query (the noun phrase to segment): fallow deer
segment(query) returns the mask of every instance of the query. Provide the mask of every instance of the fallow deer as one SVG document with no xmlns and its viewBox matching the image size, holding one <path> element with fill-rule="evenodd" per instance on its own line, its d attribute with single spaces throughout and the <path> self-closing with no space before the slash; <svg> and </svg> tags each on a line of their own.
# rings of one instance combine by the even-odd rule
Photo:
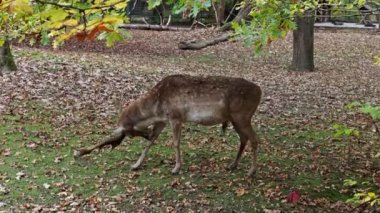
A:
<svg viewBox="0 0 380 213">
<path fill-rule="evenodd" d="M 151 146 L 156 139 L 167 124 L 169 124 L 173 132 L 173 142 L 175 150 L 175 157 L 176 163 L 171 172 L 176 175 L 179 171 L 181 166 L 181 156 L 180 147 L 181 127 L 186 122 L 191 122 L 204 125 L 213 125 L 222 123 L 224 128 L 229 121 L 240 137 L 240 146 L 236 158 L 232 164 L 230 164 L 229 169 L 233 169 L 237 167 L 247 143 L 249 140 L 252 148 L 252 163 L 247 176 L 253 176 L 256 170 L 257 150 L 259 140 L 257 135 L 251 125 L 251 119 L 259 104 L 261 97 L 261 90 L 259 86 L 247 80 L 240 78 L 223 77 L 219 76 L 199 77 L 184 75 L 171 75 L 158 82 L 151 90 L 141 97 L 124 108 L 118 123 L 118 127 L 115 131 L 113 137 L 88 149 L 81 149 L 73 154 L 77 157 L 88 154 L 95 149 L 100 149 L 106 145 L 110 145 L 114 148 L 119 145 L 126 136 L 133 137 L 138 136 L 143 137 L 148 140 L 147 146 L 145 147 L 136 163 L 131 166 L 131 169 L 136 169 L 140 167 Z"/>
</svg>

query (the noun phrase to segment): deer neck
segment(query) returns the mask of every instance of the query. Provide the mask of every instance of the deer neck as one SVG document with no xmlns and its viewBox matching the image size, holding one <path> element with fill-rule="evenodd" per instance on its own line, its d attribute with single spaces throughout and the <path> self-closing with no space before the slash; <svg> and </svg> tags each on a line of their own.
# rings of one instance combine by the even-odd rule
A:
<svg viewBox="0 0 380 213">
<path fill-rule="evenodd" d="M 158 101 L 154 98 L 147 96 L 141 98 L 136 101 L 131 105 L 130 106 L 128 110 L 129 112 L 129 116 L 128 116 L 133 125 L 136 129 L 143 129 L 156 122 L 165 120 L 164 119 L 160 114 L 159 106 Z"/>
</svg>

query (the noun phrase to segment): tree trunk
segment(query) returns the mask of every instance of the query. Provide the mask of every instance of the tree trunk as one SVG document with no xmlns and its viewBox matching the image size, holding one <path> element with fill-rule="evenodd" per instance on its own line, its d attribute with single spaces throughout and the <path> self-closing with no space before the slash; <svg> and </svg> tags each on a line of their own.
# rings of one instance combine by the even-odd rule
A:
<svg viewBox="0 0 380 213">
<path fill-rule="evenodd" d="M 235 18 L 230 22 L 226 23 L 218 29 L 220 30 L 218 31 L 226 31 L 231 29 L 231 22 L 235 22 L 239 23 L 248 16 L 251 10 L 252 10 L 252 6 L 250 2 L 249 4 L 249 1 L 246 1 L 245 7 L 239 10 L 239 11 Z"/>
<path fill-rule="evenodd" d="M 1 75 L 2 71 L 13 71 L 17 70 L 17 68 L 11 51 L 9 39 L 8 41 L 6 38 L 5 42 L 1 48 L 0 46 L 0 73 Z"/>
<path fill-rule="evenodd" d="M 297 71 L 314 71 L 314 59 L 313 55 L 314 51 L 314 20 L 313 11 L 309 10 L 304 13 L 304 16 L 296 16 L 297 29 L 293 31 L 293 57 L 292 62 L 291 69 Z"/>
<path fill-rule="evenodd" d="M 217 15 L 216 19 L 217 25 L 220 26 L 224 23 L 225 19 L 225 0 L 219 0 L 221 1 L 217 4 L 216 13 L 216 17 Z"/>
</svg>

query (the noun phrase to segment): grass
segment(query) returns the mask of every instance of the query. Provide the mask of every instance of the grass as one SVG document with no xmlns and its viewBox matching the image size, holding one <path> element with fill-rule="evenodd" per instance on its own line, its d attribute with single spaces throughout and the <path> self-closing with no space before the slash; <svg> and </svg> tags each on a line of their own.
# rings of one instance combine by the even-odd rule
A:
<svg viewBox="0 0 380 213">
<path fill-rule="evenodd" d="M 190 209 L 202 211 L 243 212 L 262 212 L 266 210 L 280 210 L 284 212 L 328 212 L 345 211 L 353 207 L 343 202 L 362 189 L 377 192 L 379 187 L 373 182 L 371 174 L 379 168 L 379 159 L 374 157 L 380 148 L 376 140 L 378 136 L 369 132 L 363 132 L 358 140 L 339 141 L 334 139 L 328 121 L 316 120 L 317 125 L 309 124 L 300 127 L 292 124 L 291 117 L 274 119 L 265 114 L 258 114 L 259 124 L 256 128 L 261 140 L 258 159 L 259 166 L 255 179 L 249 179 L 245 177 L 250 165 L 250 148 L 245 154 L 237 170 L 231 171 L 225 170 L 226 166 L 234 160 L 239 144 L 238 135 L 230 128 L 222 137 L 220 126 L 209 127 L 187 124 L 183 130 L 181 146 L 184 163 L 180 174 L 174 176 L 169 173 L 174 164 L 174 151 L 171 145 L 171 131 L 167 127 L 150 151 L 142 168 L 137 171 L 130 171 L 128 167 L 137 160 L 144 146 L 142 138 L 127 139 L 113 151 L 107 149 L 76 160 L 72 156 L 74 149 L 92 145 L 104 139 L 112 130 L 111 124 L 116 123 L 117 117 L 116 113 L 105 118 L 100 116 L 92 120 L 87 118 L 100 109 L 88 110 L 82 106 L 81 110 L 66 109 L 71 105 L 63 102 L 65 107 L 27 98 L 21 101 L 12 101 L 12 110 L 0 115 L 0 189 L 5 188 L 5 191 L 0 190 L 0 211 L 29 211 L 39 207 L 46 211 L 109 211 L 113 209 L 127 212 L 139 210 L 162 212 L 174 209 L 181 212 Z M 124 60 L 114 64 L 103 57 L 79 60 L 77 54 L 55 55 L 50 52 L 30 49 L 16 51 L 16 57 L 27 58 L 27 66 L 41 63 L 44 71 L 39 74 L 40 69 L 33 73 L 38 80 L 48 78 L 47 73 L 69 84 L 78 80 L 77 72 L 91 72 L 90 67 L 95 67 L 94 76 L 107 75 L 106 79 L 94 77 L 89 79 L 96 83 L 96 87 L 83 88 L 84 93 L 94 89 L 103 96 L 111 95 L 124 96 L 126 92 L 138 92 L 146 87 L 142 85 L 136 89 L 125 81 L 134 81 L 133 74 L 125 74 L 123 70 L 132 69 Z M 205 54 L 200 55 L 191 55 L 187 58 L 181 58 L 178 62 L 190 61 L 196 64 L 208 65 L 225 64 L 217 56 Z M 110 91 L 97 90 L 99 85 L 110 85 L 116 81 L 106 74 L 112 73 L 129 88 L 123 92 L 117 87 Z M 301 192 L 301 200 L 296 204 L 290 204 L 286 202 L 287 195 L 294 190 Z M 353 179 L 358 181 L 358 186 L 350 187 L 343 186 L 344 179 Z M 94 93 L 83 95 L 83 100 L 93 105 L 102 103 L 89 99 Z M 60 99 L 62 93 L 48 88 L 53 98 Z M 155 74 L 155 70 L 148 66 L 143 69 L 133 68 L 136 73 L 142 70 Z M 353 154 L 347 159 L 347 145 L 352 143 Z M 147 84 L 153 83 L 156 79 L 148 79 L 152 76 L 143 74 Z M 68 62 L 75 61 L 73 67 L 67 66 Z M 106 106 L 110 107 L 117 104 L 107 102 Z M 65 120 L 76 116 L 80 119 Z M 285 118 L 290 121 L 281 123 Z M 68 90 L 71 94 L 76 92 Z"/>
<path fill-rule="evenodd" d="M 228 130 L 225 136 L 221 136 L 219 127 L 206 128 L 201 126 L 187 125 L 184 132 L 182 145 L 184 164 L 180 175 L 172 176 L 169 172 L 174 162 L 172 149 L 170 145 L 171 134 L 169 130 L 165 130 L 149 154 L 148 159 L 141 170 L 134 172 L 129 171 L 129 165 L 138 158 L 142 148 L 141 139 L 128 140 L 116 150 L 94 153 L 82 159 L 74 160 L 71 151 L 79 146 L 89 145 L 105 136 L 89 133 L 84 141 L 79 143 L 81 136 L 75 134 L 76 128 L 69 126 L 58 130 L 47 121 L 54 114 L 40 102 L 33 101 L 28 103 L 29 109 L 25 115 L 1 115 L 0 120 L 1 149 L 3 154 L 1 162 L 0 183 L 8 189 L 9 193 L 3 194 L 0 201 L 7 203 L 1 209 L 11 209 L 15 206 L 32 203 L 49 206 L 64 202 L 65 197 L 72 195 L 80 201 L 87 201 L 94 196 L 110 201 L 119 195 L 126 195 L 129 199 L 118 203 L 118 207 L 122 209 L 144 208 L 141 199 L 146 199 L 151 203 L 163 203 L 168 206 L 182 203 L 184 208 L 190 208 L 195 202 L 198 209 L 206 208 L 241 211 L 272 209 L 295 210 L 309 207 L 300 205 L 295 207 L 282 202 L 291 189 L 296 188 L 310 199 L 324 198 L 332 202 L 343 201 L 350 197 L 351 193 L 344 193 L 343 180 L 355 174 L 334 169 L 334 164 L 327 154 L 316 161 L 310 155 L 317 146 L 321 147 L 323 152 L 334 145 L 328 139 L 330 134 L 326 131 L 310 129 L 296 132 L 284 126 L 273 126 L 259 129 L 259 134 L 266 137 L 261 145 L 259 160 L 260 165 L 256 179 L 250 180 L 245 178 L 245 174 L 248 169 L 250 156 L 246 156 L 236 171 L 226 171 L 224 167 L 235 158 L 239 139 L 233 130 Z M 159 210 L 163 206 L 147 205 L 149 208 Z M 321 173 L 323 166 L 331 170 L 325 174 Z M 315 170 L 309 165 L 314 165 L 320 169 Z M 226 138 L 228 142 L 224 143 L 222 138 Z M 319 206 L 314 206 L 315 210 L 319 210 Z M 239 190 L 243 190 L 242 194 L 238 194 Z M 89 208 L 82 205 L 83 209 Z"/>
</svg>

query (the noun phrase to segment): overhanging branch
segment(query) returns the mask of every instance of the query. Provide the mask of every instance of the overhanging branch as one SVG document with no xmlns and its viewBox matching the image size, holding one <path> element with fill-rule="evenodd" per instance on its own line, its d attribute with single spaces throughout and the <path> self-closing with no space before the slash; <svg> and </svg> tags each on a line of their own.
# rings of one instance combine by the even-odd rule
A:
<svg viewBox="0 0 380 213">
<path fill-rule="evenodd" d="M 126 2 L 124 1 L 126 0 L 121 0 L 112 4 L 108 5 L 101 5 L 92 7 L 85 9 L 81 8 L 71 5 L 61 4 L 56 2 L 48 1 L 35 0 L 35 2 L 42 4 L 54 5 L 55 6 L 63 8 L 79 10 L 85 10 L 102 9 L 109 8 L 114 6 L 120 3 Z"/>
</svg>

